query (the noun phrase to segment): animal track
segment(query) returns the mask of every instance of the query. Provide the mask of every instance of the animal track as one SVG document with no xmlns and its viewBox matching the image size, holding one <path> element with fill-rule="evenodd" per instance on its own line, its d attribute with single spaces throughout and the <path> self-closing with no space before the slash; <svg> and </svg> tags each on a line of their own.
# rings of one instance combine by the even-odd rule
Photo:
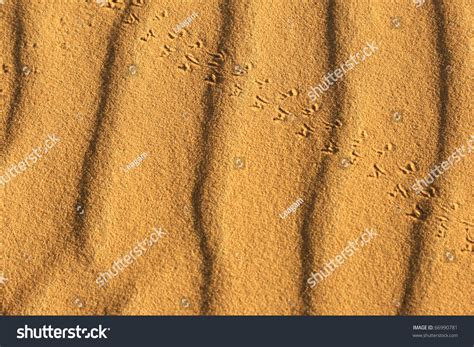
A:
<svg viewBox="0 0 474 347">
<path fill-rule="evenodd" d="M 402 172 L 402 173 L 406 175 L 415 173 L 417 170 L 416 164 L 414 162 L 410 161 L 402 167 L 399 167 L 399 168 Z"/>
<path fill-rule="evenodd" d="M 374 164 L 373 167 L 373 173 L 368 175 L 368 177 L 378 178 L 384 175 L 387 175 L 387 172 L 383 169 L 381 165 L 377 164 Z"/>
<path fill-rule="evenodd" d="M 467 252 L 470 253 L 474 251 L 474 237 L 473 233 L 474 227 L 474 223 L 458 217 L 458 215 L 461 211 L 459 203 L 454 202 L 454 203 L 443 204 L 440 209 L 446 213 L 441 214 L 434 216 L 437 223 L 437 232 L 436 237 L 442 239 L 447 238 L 452 231 L 464 230 L 465 234 L 465 238 L 463 246 L 459 249 L 463 252 Z"/>
<path fill-rule="evenodd" d="M 460 250 L 463 252 L 467 252 L 471 253 L 474 252 L 474 229 L 466 228 L 465 229 L 466 235 L 465 240 L 465 244 L 463 248 Z M 470 234 L 471 231 L 473 235 Z"/>
</svg>

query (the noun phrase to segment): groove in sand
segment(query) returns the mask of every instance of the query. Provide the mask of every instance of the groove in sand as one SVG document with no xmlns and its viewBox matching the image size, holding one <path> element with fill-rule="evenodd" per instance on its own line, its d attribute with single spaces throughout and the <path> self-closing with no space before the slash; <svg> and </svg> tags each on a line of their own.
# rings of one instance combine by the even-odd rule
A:
<svg viewBox="0 0 474 347">
<path fill-rule="evenodd" d="M 450 64 L 450 58 L 448 49 L 446 43 L 446 30 L 444 9 L 442 1 L 434 1 L 432 4 L 434 13 L 433 20 L 436 36 L 436 51 L 439 62 L 439 71 L 438 88 L 439 92 L 438 111 L 438 126 L 437 149 L 432 166 L 444 160 L 446 149 L 446 141 L 445 141 L 448 117 L 449 90 L 448 75 L 447 68 Z M 426 245 L 426 239 L 428 234 L 425 228 L 425 222 L 431 217 L 433 210 L 432 202 L 428 201 L 421 206 L 423 215 L 421 221 L 414 223 L 411 231 L 412 239 L 410 254 L 407 273 L 408 274 L 403 285 L 404 290 L 398 315 L 407 315 L 411 313 L 411 303 L 415 294 L 415 285 L 419 277 L 423 251 Z"/>
<path fill-rule="evenodd" d="M 329 169 L 332 159 L 329 155 L 324 155 L 316 174 L 310 183 L 314 188 L 311 192 L 307 203 L 304 209 L 303 220 L 300 230 L 301 238 L 301 248 L 302 271 L 303 277 L 301 283 L 301 294 L 303 302 L 303 315 L 309 315 L 312 309 L 312 298 L 310 290 L 307 284 L 307 279 L 310 275 L 314 264 L 315 258 L 311 241 L 314 236 L 312 232 L 315 226 L 315 207 L 320 195 L 328 181 Z M 325 34 L 328 49 L 327 54 L 327 71 L 333 71 L 337 65 L 338 51 L 337 26 L 337 21 L 336 17 L 337 9 L 335 0 L 329 0 L 327 8 L 326 17 L 327 26 Z M 334 89 L 331 98 L 333 107 L 331 121 L 332 122 L 340 118 L 342 111 L 342 104 L 344 97 L 344 81 L 340 81 L 332 88 Z M 328 139 L 337 143 L 338 135 L 338 129 L 334 126 L 330 131 Z M 322 238 L 324 238 L 325 230 L 318 230 Z"/>
<path fill-rule="evenodd" d="M 18 0 L 15 5 L 15 9 L 13 23 L 13 32 L 14 36 L 13 53 L 14 75 L 15 73 L 13 90 L 7 116 L 5 131 L 3 151 L 6 153 L 13 139 L 13 130 L 15 119 L 19 116 L 20 110 L 20 103 L 22 99 L 24 84 L 25 83 L 23 75 L 23 62 L 22 55 L 23 45 L 25 41 L 25 28 L 23 18 L 24 13 L 23 8 L 24 6 L 22 1 Z"/>
<path fill-rule="evenodd" d="M 212 252 L 203 219 L 203 213 L 202 208 L 205 186 L 209 173 L 209 167 L 213 157 L 213 143 L 215 135 L 212 130 L 214 123 L 217 118 L 219 110 L 219 99 L 220 94 L 216 94 L 213 86 L 208 85 L 203 98 L 205 110 L 201 128 L 201 157 L 195 173 L 196 178 L 191 199 L 193 210 L 194 227 L 199 239 L 200 250 L 203 262 L 201 271 L 202 273 L 201 296 L 200 310 L 203 315 L 209 314 L 212 307 L 212 278 L 214 271 L 215 257 Z M 222 25 L 221 35 L 218 40 L 218 52 L 223 51 L 231 33 L 233 18 L 233 3 L 229 0 L 223 0 L 220 4 L 221 11 Z M 218 79 L 217 83 L 223 82 Z"/>
</svg>

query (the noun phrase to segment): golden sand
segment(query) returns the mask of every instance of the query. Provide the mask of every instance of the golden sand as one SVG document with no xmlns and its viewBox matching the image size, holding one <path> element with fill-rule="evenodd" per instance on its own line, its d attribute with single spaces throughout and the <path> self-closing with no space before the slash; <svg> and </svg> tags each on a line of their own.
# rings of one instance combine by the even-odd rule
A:
<svg viewBox="0 0 474 347">
<path fill-rule="evenodd" d="M 472 69 L 474 38 L 471 0 L 440 1 L 338 0 L 257 1 L 95 0 L 2 0 L 0 6 L 0 107 L 1 111 L 0 182 L 0 311 L 6 315 L 45 314 L 212 315 L 398 315 L 473 315 L 473 155 L 466 153 L 418 195 L 411 186 L 467 143 L 474 132 Z M 379 50 L 339 78 L 314 105 L 306 93 L 368 42 L 376 42 Z M 340 254 L 345 259 L 312 289 L 308 282 L 310 276 Z M 376 237 L 349 256 L 345 248 L 368 228 L 376 231 Z M 97 278 L 119 261 L 124 263 L 106 280 Z M 46 153 L 48 135 L 60 138 Z"/>
</svg>

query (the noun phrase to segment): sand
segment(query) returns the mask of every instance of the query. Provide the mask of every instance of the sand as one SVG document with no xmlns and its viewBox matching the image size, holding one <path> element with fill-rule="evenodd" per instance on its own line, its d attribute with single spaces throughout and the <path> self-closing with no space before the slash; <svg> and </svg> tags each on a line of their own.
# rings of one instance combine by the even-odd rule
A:
<svg viewBox="0 0 474 347">
<path fill-rule="evenodd" d="M 472 169 L 474 155 L 466 152 L 419 194 L 411 187 L 470 140 L 474 132 L 472 69 L 474 38 L 471 1 L 387 1 L 383 0 L 273 1 L 57 0 L 3 0 L 0 6 L 1 79 L 0 84 L 0 175 L 8 182 L 0 183 L 0 313 L 13 315 L 473 315 L 474 234 Z M 376 42 L 378 50 L 335 82 L 315 104 L 307 92 L 368 42 Z M 360 237 L 368 228 L 377 234 L 365 245 L 347 255 L 347 243 Z M 339 255 L 339 264 L 312 288 L 307 280 Z M 47 152 L 39 150 L 51 135 L 58 139 Z M 101 286 L 100 275 L 115 268 Z M 162 233 L 147 243 L 157 229 Z"/>
</svg>

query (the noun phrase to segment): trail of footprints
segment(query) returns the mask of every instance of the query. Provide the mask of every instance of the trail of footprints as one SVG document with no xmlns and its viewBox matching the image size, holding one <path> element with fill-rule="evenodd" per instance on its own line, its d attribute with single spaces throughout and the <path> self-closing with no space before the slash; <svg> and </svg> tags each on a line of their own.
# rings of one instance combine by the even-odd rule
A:
<svg viewBox="0 0 474 347">
<path fill-rule="evenodd" d="M 464 244 L 460 250 L 461 252 L 474 253 L 474 222 L 469 221 L 462 218 L 457 215 L 460 210 L 461 205 L 456 202 L 453 203 L 447 203 L 443 204 L 441 208 L 444 213 L 440 215 L 436 216 L 437 224 L 437 237 L 442 239 L 446 238 L 448 233 L 451 229 L 464 231 Z"/>
<path fill-rule="evenodd" d="M 125 10 L 127 3 L 130 3 L 131 6 L 141 7 L 145 4 L 145 0 L 89 0 L 102 8 L 122 11 Z M 127 18 L 124 20 L 128 24 L 132 24 L 139 21 L 138 17 L 131 11 Z"/>
<path fill-rule="evenodd" d="M 342 120 L 327 122 L 321 119 L 317 120 L 316 116 L 321 109 L 321 104 L 315 103 L 310 106 L 303 107 L 298 101 L 299 92 L 297 87 L 273 87 L 271 79 L 267 78 L 257 78 L 253 76 L 255 65 L 251 62 L 236 64 L 225 51 L 214 52 L 206 48 L 205 37 L 192 34 L 191 30 L 195 23 L 191 23 L 189 27 L 181 29 L 178 33 L 169 31 L 164 36 L 166 42 L 161 42 L 159 55 L 160 59 L 172 59 L 170 63 L 175 64 L 179 73 L 191 73 L 198 72 L 202 75 L 203 81 L 216 88 L 217 92 L 224 93 L 230 97 L 239 97 L 245 95 L 250 97 L 251 102 L 248 106 L 251 111 L 258 113 L 264 112 L 271 114 L 271 118 L 275 125 L 280 124 L 295 127 L 294 135 L 302 139 L 311 139 L 316 132 L 316 124 L 329 133 L 343 126 Z M 391 198 L 395 199 L 394 204 L 402 211 L 399 205 L 408 205 L 402 202 L 414 197 L 414 192 L 403 184 L 403 176 L 408 176 L 414 182 L 418 168 L 414 161 L 410 161 L 398 166 L 398 178 L 393 179 L 394 174 L 385 168 L 381 162 L 372 163 L 368 177 L 376 179 L 388 179 L 392 181 L 393 189 L 387 193 Z M 445 238 L 449 229 L 449 225 L 455 224 L 459 227 L 463 227 L 466 233 L 465 244 L 461 251 L 470 253 L 474 252 L 474 223 L 456 218 L 452 213 L 458 210 L 459 204 L 449 204 L 443 207 L 446 214 L 433 216 L 438 222 L 437 238 Z M 167 30 L 179 22 L 170 22 L 167 11 L 164 10 L 153 16 L 152 27 L 147 27 L 139 39 L 145 44 L 159 39 L 160 25 Z M 343 160 L 346 167 L 355 164 L 359 159 L 366 158 L 362 146 L 368 137 L 367 132 L 362 130 L 357 138 L 350 145 L 351 155 Z M 380 148 L 372 148 L 373 153 L 382 161 L 390 156 L 396 147 L 393 143 L 389 143 Z M 426 214 L 425 209 L 421 203 L 416 203 L 412 210 L 403 214 L 408 218 L 422 220 Z M 335 142 L 329 138 L 320 150 L 327 154 L 336 154 L 341 150 Z M 252 95 L 248 95 L 241 82 L 241 78 L 252 81 L 258 92 Z M 437 196 L 436 188 L 430 186 L 421 193 L 422 197 L 430 199 Z M 132 11 L 125 22 L 127 25 L 140 23 L 140 18 Z M 123 0 L 108 0 L 108 7 L 123 9 Z M 143 0 L 133 0 L 132 4 L 136 6 L 143 6 Z M 225 79 L 231 83 L 224 84 Z M 226 59 L 231 62 L 226 64 Z"/>
<path fill-rule="evenodd" d="M 253 100 L 249 107 L 252 111 L 257 112 L 270 110 L 273 122 L 289 125 L 296 127 L 294 131 L 295 136 L 304 139 L 310 139 L 316 132 L 314 115 L 321 109 L 321 104 L 314 104 L 309 107 L 294 106 L 300 93 L 296 87 L 281 88 L 276 92 L 267 92 L 273 82 L 268 78 L 256 78 L 251 75 L 255 65 L 251 62 L 236 64 L 227 52 L 214 52 L 206 48 L 205 38 L 192 34 L 193 26 L 197 25 L 193 21 L 188 27 L 184 28 L 177 33 L 169 30 L 164 37 L 165 42 L 160 43 L 159 57 L 163 59 L 171 59 L 170 63 L 175 64 L 180 73 L 193 73 L 197 71 L 203 75 L 203 81 L 215 87 L 218 93 L 225 93 L 230 97 L 240 97 L 248 93 L 240 82 L 241 78 L 252 79 L 255 87 L 259 92 L 249 97 Z M 150 43 L 154 40 L 158 40 L 160 27 L 168 29 L 177 24 L 178 20 L 170 21 L 166 10 L 154 15 L 152 26 L 146 28 L 140 38 L 143 43 Z M 335 154 L 340 150 L 335 143 L 329 140 L 320 150 L 328 154 Z M 331 123 L 320 120 L 321 126 L 328 131 L 342 126 L 341 119 Z M 132 11 L 126 23 L 131 24 L 140 23 L 140 18 Z M 141 6 L 144 1 L 139 1 L 136 5 Z M 224 80 L 231 80 L 225 85 Z"/>
<path fill-rule="evenodd" d="M 177 33 L 169 31 L 165 37 L 166 43 L 162 43 L 160 48 L 159 57 L 164 59 L 173 58 L 171 62 L 176 64 L 176 68 L 182 73 L 192 73 L 199 70 L 203 75 L 203 80 L 207 83 L 213 85 L 219 93 L 225 93 L 231 97 L 239 97 L 247 93 L 238 79 L 245 77 L 249 78 L 255 65 L 251 61 L 239 65 L 234 62 L 226 64 L 226 60 L 232 60 L 224 51 L 214 52 L 206 48 L 205 39 L 196 36 L 191 33 L 194 22 L 188 27 L 183 29 Z M 256 88 L 261 92 L 251 96 L 253 103 L 248 107 L 253 111 L 272 110 L 272 120 L 277 123 L 287 123 L 299 120 L 296 125 L 295 135 L 301 138 L 309 139 L 316 131 L 314 120 L 310 119 L 320 108 L 320 104 L 314 104 L 310 107 L 301 107 L 297 111 L 291 102 L 300 95 L 296 88 L 282 88 L 272 97 L 265 96 L 265 92 L 271 84 L 271 80 L 267 78 L 252 78 Z M 148 27 L 139 39 L 145 43 L 150 42 L 158 37 L 158 27 Z M 329 142 L 320 150 L 333 155 L 339 150 L 335 143 Z M 328 132 L 333 128 L 342 126 L 342 122 L 338 120 L 334 124 L 321 121 Z M 140 22 L 139 17 L 132 12 L 126 24 L 132 24 Z M 162 21 L 168 16 L 168 12 L 164 11 L 154 17 L 157 22 Z M 166 21 L 166 27 L 170 28 L 176 22 Z M 230 78 L 232 82 L 226 85 L 221 82 Z"/>
</svg>

